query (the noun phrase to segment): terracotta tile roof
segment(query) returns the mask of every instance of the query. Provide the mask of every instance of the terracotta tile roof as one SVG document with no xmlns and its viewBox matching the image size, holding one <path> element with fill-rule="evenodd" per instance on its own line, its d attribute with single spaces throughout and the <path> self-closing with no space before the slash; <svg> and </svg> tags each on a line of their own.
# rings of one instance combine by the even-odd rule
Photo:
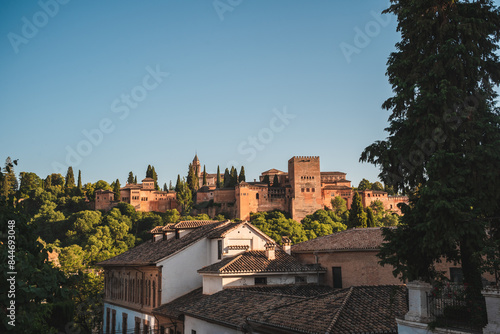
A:
<svg viewBox="0 0 500 334">
<path fill-rule="evenodd" d="M 181 313 L 211 322 L 215 322 L 231 328 L 242 329 L 246 324 L 246 318 L 254 313 L 264 311 L 270 308 L 287 304 L 296 301 L 299 297 L 288 295 L 281 295 L 271 294 L 253 291 L 246 291 L 243 289 L 226 289 L 217 293 L 206 297 L 186 307 L 180 309 Z"/>
<path fill-rule="evenodd" d="M 192 220 L 190 221 L 181 221 L 174 225 L 174 228 L 179 229 L 191 229 L 206 225 L 216 223 L 221 221 L 213 220 Z"/>
<path fill-rule="evenodd" d="M 142 182 L 146 181 L 149 182 L 154 181 L 154 179 L 149 177 L 146 178 L 142 180 Z"/>
<path fill-rule="evenodd" d="M 205 237 L 210 238 L 214 235 L 217 236 L 231 228 L 240 224 L 228 221 L 224 222 L 219 222 L 199 227 L 190 233 L 178 239 L 163 240 L 154 242 L 150 241 L 145 242 L 121 254 L 97 264 L 101 266 L 126 265 L 132 266 L 143 265 L 149 265 L 154 264 L 165 258 L 174 254 L 182 250 Z"/>
<path fill-rule="evenodd" d="M 378 228 L 357 228 L 351 229 L 306 241 L 292 246 L 292 252 L 298 253 L 301 252 L 324 251 L 337 251 L 360 250 L 378 250 L 383 241 L 382 230 Z"/>
<path fill-rule="evenodd" d="M 263 285 L 243 286 L 225 287 L 225 289 L 242 289 L 246 291 L 254 292 L 258 292 L 267 294 L 282 295 L 288 295 L 298 297 L 309 297 L 321 295 L 334 292 L 335 291 L 332 287 L 324 285 L 312 284 L 283 284 L 279 285 Z"/>
<path fill-rule="evenodd" d="M 391 286 L 359 286 L 341 290 L 328 294 L 318 296 L 271 308 L 267 310 L 258 312 L 248 317 L 248 321 L 252 329 L 264 328 L 268 330 L 274 329 L 293 333 L 322 333 L 356 334 L 367 333 L 397 333 L 396 317 L 402 317 L 408 310 L 406 286 Z"/>
<path fill-rule="evenodd" d="M 274 168 L 271 169 L 263 172 L 262 171 L 261 175 L 274 174 L 289 174 L 287 173 Z"/>
<path fill-rule="evenodd" d="M 268 259 L 265 251 L 261 251 L 255 250 L 242 253 L 233 257 L 225 258 L 221 261 L 197 270 L 200 273 L 233 274 L 240 273 L 253 273 L 298 272 L 324 272 L 327 270 L 318 265 L 308 265 L 302 264 L 294 257 L 279 249 L 275 250 L 275 260 L 270 260 Z"/>
<path fill-rule="evenodd" d="M 164 226 L 158 226 L 154 228 L 149 232 L 152 234 L 159 234 L 167 232 L 173 232 L 175 231 L 174 226 L 176 224 L 168 224 Z"/>
<path fill-rule="evenodd" d="M 187 307 L 194 303 L 199 301 L 209 295 L 203 295 L 202 288 L 198 288 L 168 303 L 166 303 L 157 308 L 153 310 L 153 314 L 161 315 L 172 318 L 178 318 L 183 314 L 180 311 L 181 308 Z"/>
<path fill-rule="evenodd" d="M 320 175 L 346 175 L 346 173 L 337 171 L 332 171 L 334 172 L 320 172 Z"/>
</svg>

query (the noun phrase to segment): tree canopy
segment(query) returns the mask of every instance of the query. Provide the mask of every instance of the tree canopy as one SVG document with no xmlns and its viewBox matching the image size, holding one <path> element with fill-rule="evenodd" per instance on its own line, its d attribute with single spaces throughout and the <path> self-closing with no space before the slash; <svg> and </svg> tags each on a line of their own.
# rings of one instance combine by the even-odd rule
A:
<svg viewBox="0 0 500 334">
<path fill-rule="evenodd" d="M 387 62 L 387 73 L 394 95 L 384 102 L 383 107 L 391 112 L 389 119 L 388 138 L 368 146 L 361 155 L 361 160 L 380 166 L 380 180 L 410 195 L 410 205 L 403 208 L 404 215 L 397 229 L 383 232 L 388 242 L 383 245 L 380 255 L 382 263 L 394 266 L 394 273 L 409 279 L 423 279 L 429 281 L 439 276 L 433 264 L 444 257 L 448 261 L 461 263 L 464 279 L 473 295 L 480 295 L 482 258 L 480 254 L 488 240 L 487 229 L 499 224 L 500 158 L 500 122 L 498 109 L 495 105 L 496 94 L 492 87 L 500 83 L 500 63 L 497 53 L 500 34 L 500 12 L 491 1 L 394 1 L 386 11 L 397 16 L 401 40 Z"/>
</svg>

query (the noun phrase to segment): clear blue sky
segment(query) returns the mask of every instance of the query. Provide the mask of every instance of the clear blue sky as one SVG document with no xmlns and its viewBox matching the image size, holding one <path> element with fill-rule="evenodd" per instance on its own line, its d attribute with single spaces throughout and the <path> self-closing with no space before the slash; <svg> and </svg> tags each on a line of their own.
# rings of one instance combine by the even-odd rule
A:
<svg viewBox="0 0 500 334">
<path fill-rule="evenodd" d="M 118 177 L 123 185 L 130 170 L 143 179 L 148 164 L 153 165 L 159 176 L 159 185 L 187 174 L 187 167 L 196 152 L 208 172 L 215 172 L 218 166 L 245 165 L 247 180 L 252 180 L 265 170 L 276 168 L 286 171 L 288 159 L 295 155 L 319 155 L 322 171 L 344 171 L 355 186 L 363 178 L 377 180 L 378 169 L 358 162 L 361 151 L 375 140 L 383 139 L 389 113 L 381 108 L 382 102 L 392 94 L 385 75 L 387 58 L 399 39 L 395 18 L 380 14 L 389 1 L 225 0 L 209 1 L 76 1 L 60 0 L 22 1 L 10 0 L 2 2 L 0 13 L 0 62 L 1 162 L 8 156 L 20 160 L 16 172 L 31 171 L 42 177 L 61 170 L 64 176 L 69 162 L 77 174 L 81 169 L 84 184 L 102 179 L 110 183 Z"/>
</svg>

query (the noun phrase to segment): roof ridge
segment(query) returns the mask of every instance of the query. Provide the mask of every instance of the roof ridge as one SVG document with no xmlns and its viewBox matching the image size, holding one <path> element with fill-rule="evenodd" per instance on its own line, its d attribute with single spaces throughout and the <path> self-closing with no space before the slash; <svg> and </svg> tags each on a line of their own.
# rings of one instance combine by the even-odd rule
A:
<svg viewBox="0 0 500 334">
<path fill-rule="evenodd" d="M 337 321 L 340 315 L 348 301 L 351 296 L 354 289 L 354 286 L 351 286 L 348 291 L 346 296 L 345 296 L 344 300 L 332 320 L 329 327 L 328 326 L 326 334 L 327 333 L 331 333 L 331 331 L 333 327 Z"/>
<path fill-rule="evenodd" d="M 218 272 L 220 273 L 228 266 L 241 257 L 243 253 L 242 253 L 235 256 L 234 256 L 232 260 L 231 260 L 219 269 Z"/>
</svg>

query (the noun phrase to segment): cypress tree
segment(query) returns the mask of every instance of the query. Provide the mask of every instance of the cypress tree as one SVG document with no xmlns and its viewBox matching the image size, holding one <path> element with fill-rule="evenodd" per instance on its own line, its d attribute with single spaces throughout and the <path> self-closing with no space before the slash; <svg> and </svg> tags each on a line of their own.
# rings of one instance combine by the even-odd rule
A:
<svg viewBox="0 0 500 334">
<path fill-rule="evenodd" d="M 242 166 L 240 170 L 239 178 L 239 182 L 244 182 L 246 181 L 245 172 L 244 166 Z"/>
<path fill-rule="evenodd" d="M 130 171 L 128 175 L 127 182 L 129 184 L 134 184 L 134 176 L 132 171 Z"/>
<path fill-rule="evenodd" d="M 168 188 L 166 183 L 164 183 L 163 187 L 163 191 L 168 191 Z"/>
<path fill-rule="evenodd" d="M 226 168 L 224 174 L 224 188 L 226 188 L 230 186 L 231 180 L 231 176 L 229 171 L 228 168 Z"/>
<path fill-rule="evenodd" d="M 367 217 L 366 213 L 363 208 L 362 203 L 361 197 L 358 192 L 354 192 L 353 199 L 349 214 L 348 227 L 353 228 L 357 227 L 359 228 L 363 228 L 367 227 Z"/>
<path fill-rule="evenodd" d="M 367 227 L 376 227 L 375 217 L 373 211 L 371 207 L 367 207 L 366 209 L 367 219 Z"/>
<path fill-rule="evenodd" d="M 114 182 L 113 190 L 115 197 L 115 201 L 120 201 L 121 199 L 120 188 L 121 188 L 120 184 L 119 179 L 116 179 L 115 184 Z"/>
<path fill-rule="evenodd" d="M 204 164 L 203 173 L 203 186 L 207 185 L 206 170 L 205 166 Z"/>
<path fill-rule="evenodd" d="M 217 188 L 221 188 L 222 186 L 221 179 L 220 168 L 218 165 L 217 170 L 217 182 L 216 186 Z"/>
<path fill-rule="evenodd" d="M 262 182 L 268 184 L 266 185 L 270 185 L 270 180 L 269 175 L 265 175 L 262 181 Z"/>
<path fill-rule="evenodd" d="M 134 179 L 134 184 L 137 184 L 137 176 L 135 176 Z"/>
<path fill-rule="evenodd" d="M 181 188 L 181 181 L 179 173 L 177 179 L 175 189 L 176 192 L 179 192 Z"/>
<path fill-rule="evenodd" d="M 81 170 L 79 170 L 78 175 L 78 186 L 77 184 L 78 189 L 82 190 L 83 189 L 82 185 L 81 174 Z"/>
<path fill-rule="evenodd" d="M 385 241 L 380 252 L 381 263 L 394 266 L 394 274 L 401 274 L 404 279 L 431 281 L 438 276 L 433 263 L 444 258 L 451 262 L 460 261 L 469 296 L 481 297 L 481 253 L 492 239 L 485 233 L 487 229 L 499 231 L 500 193 L 500 120 L 495 105 L 496 94 L 492 87 L 500 83 L 500 64 L 497 53 L 500 34 L 500 12 L 490 0 L 472 1 L 402 1 L 393 1 L 386 12 L 396 15 L 402 40 L 396 44 L 396 51 L 389 56 L 387 72 L 394 96 L 384 102 L 383 107 L 391 112 L 387 139 L 376 142 L 365 149 L 360 159 L 381 167 L 379 176 L 385 184 L 410 195 L 410 205 L 402 207 L 404 215 L 397 229 L 384 231 Z M 500 235 L 490 235 L 498 240 Z"/>
<path fill-rule="evenodd" d="M 67 172 L 65 180 L 65 189 L 69 189 L 75 187 L 75 182 L 73 170 L 71 166 L 69 166 Z"/>
<path fill-rule="evenodd" d="M 171 179 L 169 183 L 169 188 L 167 189 L 171 190 L 174 190 L 174 188 L 172 184 L 172 183 Z"/>
<path fill-rule="evenodd" d="M 148 165 L 146 173 L 146 176 L 144 177 L 149 178 L 153 178 L 152 169 L 151 165 Z"/>
</svg>

